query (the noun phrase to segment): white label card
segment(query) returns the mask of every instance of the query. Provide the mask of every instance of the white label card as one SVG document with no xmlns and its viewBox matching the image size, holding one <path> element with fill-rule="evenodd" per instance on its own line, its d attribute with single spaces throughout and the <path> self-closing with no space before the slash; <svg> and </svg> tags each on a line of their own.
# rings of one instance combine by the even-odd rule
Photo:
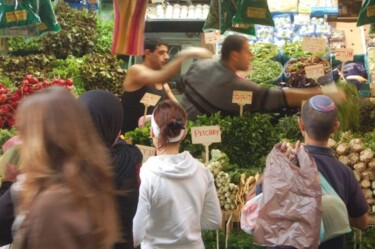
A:
<svg viewBox="0 0 375 249">
<path fill-rule="evenodd" d="M 160 100 L 161 96 L 149 93 L 145 93 L 145 94 L 142 98 L 140 102 L 141 103 L 145 105 L 146 106 L 155 106 L 158 102 Z"/>
<path fill-rule="evenodd" d="M 219 42 L 221 35 L 220 36 L 220 31 L 216 30 L 218 31 L 205 32 L 204 35 L 204 39 L 206 44 L 215 44 Z"/>
<path fill-rule="evenodd" d="M 142 162 L 144 162 L 150 157 L 155 155 L 156 151 L 157 150 L 153 147 L 141 145 L 136 144 L 136 145 L 140 150 L 143 156 L 143 158 Z"/>
<path fill-rule="evenodd" d="M 326 47 L 327 43 L 325 38 L 311 37 L 304 37 L 302 41 L 302 49 L 305 51 L 307 51 L 313 54 L 317 54 L 320 53 L 324 54 L 325 52 Z"/>
<path fill-rule="evenodd" d="M 353 59 L 353 49 L 351 49 L 337 48 L 335 51 L 335 59 L 338 60 L 345 62 L 348 61 L 352 61 Z"/>
<path fill-rule="evenodd" d="M 315 79 L 319 79 L 318 78 L 325 75 L 323 64 L 315 64 L 317 65 L 306 66 L 305 69 L 305 73 L 307 78 Z"/>
<path fill-rule="evenodd" d="M 200 127 L 192 127 L 191 129 L 192 143 L 195 144 L 206 144 L 217 143 L 221 142 L 221 134 L 220 127 L 218 126 L 202 126 Z"/>
<path fill-rule="evenodd" d="M 252 99 L 253 93 L 252 91 L 235 91 L 237 90 L 233 91 L 232 99 L 232 103 L 235 103 L 241 105 L 250 104 L 252 103 Z"/>
</svg>

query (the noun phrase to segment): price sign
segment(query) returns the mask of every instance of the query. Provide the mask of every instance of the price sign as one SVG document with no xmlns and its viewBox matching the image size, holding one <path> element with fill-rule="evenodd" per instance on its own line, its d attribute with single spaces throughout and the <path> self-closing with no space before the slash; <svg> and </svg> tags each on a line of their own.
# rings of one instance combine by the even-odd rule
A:
<svg viewBox="0 0 375 249">
<path fill-rule="evenodd" d="M 141 103 L 145 105 L 146 106 L 155 106 L 158 102 L 160 100 L 161 96 L 149 93 L 145 93 L 140 102 Z"/>
<path fill-rule="evenodd" d="M 140 150 L 143 156 L 143 158 L 142 163 L 146 161 L 149 157 L 154 156 L 156 152 L 156 149 L 153 147 L 141 145 L 136 144 L 136 145 Z"/>
<path fill-rule="evenodd" d="M 241 104 L 239 105 L 251 104 L 252 102 L 252 98 L 253 94 L 252 91 L 233 91 L 232 99 L 232 103 Z"/>
<path fill-rule="evenodd" d="M 217 44 L 219 42 L 220 38 L 221 34 L 220 36 L 220 31 L 216 30 L 218 31 L 206 32 L 204 33 L 204 37 L 206 45 L 207 44 Z"/>
<path fill-rule="evenodd" d="M 322 76 L 326 75 L 325 74 L 323 66 L 323 64 L 315 64 L 317 65 L 306 66 L 305 69 L 305 73 L 307 78 L 315 79 L 315 80 Z"/>
<path fill-rule="evenodd" d="M 302 41 L 302 49 L 305 51 L 307 51 L 313 54 L 324 53 L 325 53 L 326 45 L 326 39 L 324 38 L 306 37 L 304 37 Z"/>
<path fill-rule="evenodd" d="M 221 134 L 220 127 L 218 126 L 204 126 L 200 127 L 192 127 L 191 129 L 192 143 L 195 144 L 208 144 L 221 142 Z"/>
<path fill-rule="evenodd" d="M 213 143 L 216 143 L 221 142 L 221 134 L 220 127 L 218 126 L 203 126 L 199 127 L 192 127 L 191 130 L 192 143 L 195 144 L 203 144 L 205 147 L 205 162 L 209 162 L 209 145 Z"/>
<path fill-rule="evenodd" d="M 246 11 L 246 16 L 250 18 L 258 18 L 265 19 L 267 15 L 267 10 L 263 8 L 260 8 L 248 7 Z"/>
<path fill-rule="evenodd" d="M 335 51 L 335 59 L 342 61 L 342 62 L 351 61 L 353 60 L 353 49 L 351 49 L 337 48 Z"/>
</svg>

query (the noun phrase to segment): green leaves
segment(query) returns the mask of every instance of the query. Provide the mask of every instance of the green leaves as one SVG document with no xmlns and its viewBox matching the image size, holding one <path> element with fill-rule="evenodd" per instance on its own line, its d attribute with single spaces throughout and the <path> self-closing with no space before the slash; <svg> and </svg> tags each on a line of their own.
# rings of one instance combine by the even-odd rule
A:
<svg viewBox="0 0 375 249">
<path fill-rule="evenodd" d="M 57 20 L 61 27 L 61 31 L 58 33 L 47 34 L 41 38 L 41 43 L 46 53 L 55 55 L 57 58 L 64 59 L 71 55 L 79 57 L 94 51 L 94 44 L 98 36 L 98 33 L 96 27 L 96 17 L 95 13 L 90 12 L 85 9 L 81 10 L 77 10 L 70 7 L 64 1 L 60 1 L 56 10 Z"/>
<path fill-rule="evenodd" d="M 113 93 L 119 97 L 123 91 L 122 89 L 122 85 L 126 75 L 125 70 L 122 69 L 121 66 L 122 61 L 118 60 L 117 57 L 110 54 L 104 54 L 92 53 L 94 54 L 89 54 L 84 57 L 84 62 L 79 69 L 81 78 L 85 85 L 85 90 L 100 89 L 109 91 Z"/>
</svg>

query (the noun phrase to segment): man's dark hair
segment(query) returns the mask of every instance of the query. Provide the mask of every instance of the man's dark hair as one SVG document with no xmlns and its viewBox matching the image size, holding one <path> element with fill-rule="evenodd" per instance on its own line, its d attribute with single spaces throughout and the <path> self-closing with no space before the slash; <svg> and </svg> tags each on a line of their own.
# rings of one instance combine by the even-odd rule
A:
<svg viewBox="0 0 375 249">
<path fill-rule="evenodd" d="M 337 109 L 335 108 L 329 111 L 323 111 L 325 112 L 315 110 L 309 102 L 308 100 L 303 106 L 301 110 L 301 118 L 303 122 L 306 131 L 310 138 L 319 141 L 324 141 L 328 140 L 333 131 L 335 125 L 338 119 Z"/>
<path fill-rule="evenodd" d="M 224 61 L 228 61 L 230 57 L 231 52 L 233 51 L 240 52 L 242 49 L 244 42 L 247 42 L 247 39 L 245 37 L 238 35 L 229 35 L 224 41 L 222 45 L 221 52 L 221 59 Z"/>
<path fill-rule="evenodd" d="M 154 52 L 154 51 L 158 46 L 163 45 L 168 46 L 167 42 L 159 38 L 153 37 L 155 38 L 146 38 L 144 41 L 144 50 L 148 49 L 150 52 Z"/>
</svg>

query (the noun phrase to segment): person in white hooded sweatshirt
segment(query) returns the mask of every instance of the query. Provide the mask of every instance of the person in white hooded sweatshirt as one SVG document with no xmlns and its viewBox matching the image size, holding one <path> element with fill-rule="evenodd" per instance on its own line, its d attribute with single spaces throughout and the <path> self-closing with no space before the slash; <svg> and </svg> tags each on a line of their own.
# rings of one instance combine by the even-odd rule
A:
<svg viewBox="0 0 375 249">
<path fill-rule="evenodd" d="M 159 249 L 164 248 L 183 249 L 198 249 L 205 248 L 201 235 L 201 230 L 212 230 L 219 229 L 221 225 L 221 211 L 212 174 L 202 163 L 192 157 L 188 151 L 179 153 L 180 142 L 185 138 L 187 117 L 186 112 L 175 102 L 168 100 L 159 103 L 153 113 L 151 120 L 151 135 L 157 151 L 157 156 L 151 157 L 143 164 L 140 173 L 141 180 L 140 193 L 136 215 L 133 220 L 134 246 L 141 244 L 141 249 Z"/>
</svg>

